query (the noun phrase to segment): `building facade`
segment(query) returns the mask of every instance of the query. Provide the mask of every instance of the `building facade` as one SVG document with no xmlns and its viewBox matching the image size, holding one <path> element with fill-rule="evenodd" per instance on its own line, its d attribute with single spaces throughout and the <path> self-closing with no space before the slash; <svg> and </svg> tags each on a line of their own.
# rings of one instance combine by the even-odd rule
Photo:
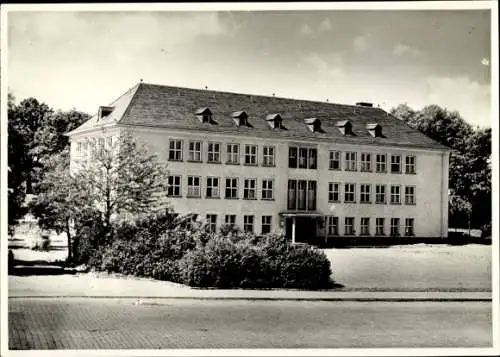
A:
<svg viewBox="0 0 500 357">
<path fill-rule="evenodd" d="M 330 241 L 344 237 L 366 238 L 386 236 L 399 237 L 446 237 L 448 225 L 448 177 L 449 149 L 433 141 L 382 110 L 363 102 L 355 106 L 162 86 L 140 83 L 108 106 L 99 108 L 98 113 L 80 127 L 70 133 L 72 165 L 79 160 L 90 160 L 94 148 L 109 145 L 124 131 L 132 133 L 135 138 L 168 163 L 168 201 L 178 214 L 193 213 L 209 224 L 210 229 L 217 230 L 224 224 L 234 224 L 243 230 L 261 234 L 270 232 L 286 234 L 293 241 Z"/>
</svg>

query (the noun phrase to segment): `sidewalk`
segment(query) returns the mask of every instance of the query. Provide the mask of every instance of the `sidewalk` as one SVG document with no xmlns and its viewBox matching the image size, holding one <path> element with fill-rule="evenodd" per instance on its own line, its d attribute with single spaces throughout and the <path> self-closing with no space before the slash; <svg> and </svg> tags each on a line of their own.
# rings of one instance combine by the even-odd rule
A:
<svg viewBox="0 0 500 357">
<path fill-rule="evenodd" d="M 217 289 L 195 289 L 176 283 L 135 278 L 117 277 L 89 273 L 87 274 L 40 276 L 9 276 L 9 298 L 60 298 L 64 297 L 115 298 L 131 298 L 143 300 L 178 299 L 259 300 L 329 301 L 491 301 L 492 297 L 491 292 L 485 291 L 359 291 L 355 290 L 351 291 L 336 290 L 324 291 L 272 290 L 255 290 L 233 289 L 229 290 Z"/>
</svg>

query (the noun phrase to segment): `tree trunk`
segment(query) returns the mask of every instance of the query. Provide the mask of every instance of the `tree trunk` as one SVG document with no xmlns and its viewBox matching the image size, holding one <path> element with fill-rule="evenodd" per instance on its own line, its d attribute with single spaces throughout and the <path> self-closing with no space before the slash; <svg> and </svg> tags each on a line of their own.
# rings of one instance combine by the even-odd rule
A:
<svg viewBox="0 0 500 357">
<path fill-rule="evenodd" d="M 28 172 L 26 179 L 26 194 L 32 194 L 33 192 L 32 181 L 31 172 Z"/>
<path fill-rule="evenodd" d="M 69 219 L 66 219 L 65 229 L 67 237 L 68 253 L 68 259 L 66 260 L 70 261 L 72 257 L 72 248 L 71 235 L 70 230 Z"/>
</svg>

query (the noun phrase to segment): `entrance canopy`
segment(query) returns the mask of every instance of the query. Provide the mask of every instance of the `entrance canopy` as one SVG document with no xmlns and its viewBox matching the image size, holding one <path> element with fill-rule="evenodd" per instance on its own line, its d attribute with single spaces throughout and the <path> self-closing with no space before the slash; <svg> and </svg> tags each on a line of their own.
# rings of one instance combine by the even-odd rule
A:
<svg viewBox="0 0 500 357">
<path fill-rule="evenodd" d="M 325 215 L 323 214 L 318 212 L 312 211 L 305 212 L 303 211 L 283 211 L 285 212 L 280 212 L 279 214 L 284 217 L 321 217 Z"/>
</svg>

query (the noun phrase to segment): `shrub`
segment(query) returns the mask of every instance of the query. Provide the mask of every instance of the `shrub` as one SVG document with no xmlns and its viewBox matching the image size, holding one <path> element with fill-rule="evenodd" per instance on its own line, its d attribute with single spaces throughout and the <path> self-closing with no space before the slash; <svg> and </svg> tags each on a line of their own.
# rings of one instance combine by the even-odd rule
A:
<svg viewBox="0 0 500 357">
<path fill-rule="evenodd" d="M 129 275 L 133 275 L 141 277 L 149 277 L 161 280 L 179 281 L 179 273 L 178 262 L 186 252 L 192 249 L 197 245 L 192 231 L 185 229 L 169 229 L 158 236 L 159 231 L 150 232 L 148 228 L 142 227 L 136 230 L 135 235 L 130 237 L 117 239 L 110 245 L 104 248 L 102 255 L 102 259 L 94 268 L 101 270 Z"/>
<path fill-rule="evenodd" d="M 112 239 L 103 236 L 102 225 L 97 221 L 81 229 L 75 240 L 75 259 L 87 264 L 89 268 L 103 271 L 178 282 L 197 287 L 238 288 L 283 288 L 318 289 L 331 287 L 331 272 L 330 263 L 323 252 L 307 246 L 291 245 L 285 236 L 270 234 L 258 236 L 251 233 L 240 232 L 232 227 L 223 227 L 219 235 L 189 224 L 189 218 L 167 214 L 146 216 L 131 223 L 122 222 L 114 227 Z"/>
<path fill-rule="evenodd" d="M 271 235 L 259 240 L 258 244 L 253 244 L 251 239 L 244 239 L 234 242 L 231 238 L 219 236 L 211 240 L 204 246 L 198 246 L 183 257 L 179 264 L 181 281 L 189 286 L 204 287 L 232 288 L 236 287 L 255 288 L 280 288 L 319 289 L 332 287 L 330 262 L 324 253 L 306 246 L 292 246 L 284 237 Z"/>
<path fill-rule="evenodd" d="M 225 224 L 220 227 L 220 234 L 224 236 L 226 236 L 230 235 L 237 234 L 241 231 L 239 229 L 236 225 L 230 224 Z"/>
<path fill-rule="evenodd" d="M 491 237 L 492 233 L 492 226 L 491 221 L 490 223 L 484 224 L 481 228 L 481 238 L 486 238 Z"/>
</svg>

